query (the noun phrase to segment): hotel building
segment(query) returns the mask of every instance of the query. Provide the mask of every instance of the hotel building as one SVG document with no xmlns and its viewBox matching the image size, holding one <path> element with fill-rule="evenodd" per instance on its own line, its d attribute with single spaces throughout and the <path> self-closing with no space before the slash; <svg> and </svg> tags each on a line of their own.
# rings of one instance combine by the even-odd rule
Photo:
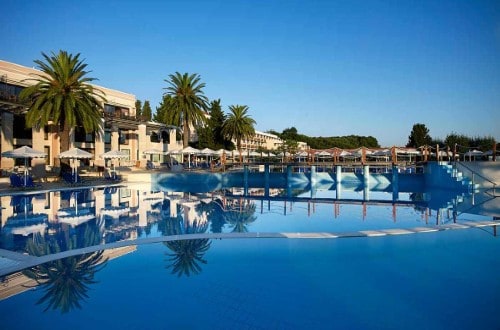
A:
<svg viewBox="0 0 500 330">
<path fill-rule="evenodd" d="M 182 143 L 175 127 L 153 122 L 146 121 L 136 118 L 136 112 L 135 105 L 136 99 L 134 95 L 100 86 L 92 85 L 97 89 L 103 92 L 106 100 L 102 105 L 103 111 L 103 123 L 101 132 L 86 134 L 81 126 L 73 128 L 70 133 L 70 147 L 76 147 L 94 154 L 94 159 L 90 165 L 103 166 L 105 161 L 99 155 L 111 150 L 120 150 L 128 154 L 125 164 L 145 167 L 148 156 L 143 153 L 147 150 L 174 151 L 182 149 Z M 28 109 L 19 101 L 19 94 L 23 88 L 35 83 L 31 80 L 34 74 L 38 74 L 41 72 L 31 68 L 0 60 L 0 151 L 5 152 L 21 146 L 30 146 L 39 151 L 43 151 L 49 156 L 45 159 L 33 159 L 31 166 L 40 165 L 54 166 L 60 150 L 60 141 L 56 128 L 51 124 L 38 130 L 34 128 L 26 128 L 25 121 L 25 115 Z M 14 159 L 2 157 L 0 163 L 3 170 L 13 168 L 16 164 Z"/>
</svg>

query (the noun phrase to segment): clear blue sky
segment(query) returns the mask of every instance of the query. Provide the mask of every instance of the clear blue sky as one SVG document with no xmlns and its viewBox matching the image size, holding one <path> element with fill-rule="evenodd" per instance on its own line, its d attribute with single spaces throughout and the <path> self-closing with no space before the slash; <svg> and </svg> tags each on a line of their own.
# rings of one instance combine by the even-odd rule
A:
<svg viewBox="0 0 500 330">
<path fill-rule="evenodd" d="M 414 123 L 425 123 L 432 137 L 441 138 L 452 132 L 474 136 L 492 135 L 500 141 L 500 1 L 353 1 L 55 1 L 19 1 L 3 0 L 1 5 L 0 38 L 0 59 L 32 67 L 33 59 L 41 59 L 41 52 L 49 53 L 61 49 L 82 55 L 100 85 L 133 94 L 142 101 L 149 100 L 154 110 L 161 99 L 168 75 L 177 72 L 199 73 L 206 84 L 205 93 L 209 99 L 221 99 L 225 112 L 230 104 L 247 104 L 259 130 L 281 130 L 294 126 L 301 133 L 312 136 L 373 135 L 382 146 L 405 145 Z"/>
</svg>

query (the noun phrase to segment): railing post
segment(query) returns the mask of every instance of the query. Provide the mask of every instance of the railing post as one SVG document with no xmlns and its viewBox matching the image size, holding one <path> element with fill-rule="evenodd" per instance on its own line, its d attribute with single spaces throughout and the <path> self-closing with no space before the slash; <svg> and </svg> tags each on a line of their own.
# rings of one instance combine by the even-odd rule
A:
<svg viewBox="0 0 500 330">
<path fill-rule="evenodd" d="M 269 183 L 270 177 L 270 167 L 269 163 L 267 163 L 264 165 L 264 169 L 265 187 L 265 196 L 267 197 L 269 196 L 270 182 Z"/>
<path fill-rule="evenodd" d="M 249 167 L 248 165 L 244 165 L 244 195 L 247 196 L 248 194 L 248 177 Z"/>
</svg>

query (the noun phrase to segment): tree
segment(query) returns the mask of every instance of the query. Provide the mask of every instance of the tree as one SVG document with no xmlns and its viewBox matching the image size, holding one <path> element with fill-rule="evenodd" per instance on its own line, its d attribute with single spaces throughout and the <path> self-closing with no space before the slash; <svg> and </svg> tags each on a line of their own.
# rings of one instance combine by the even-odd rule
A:
<svg viewBox="0 0 500 330">
<path fill-rule="evenodd" d="M 426 145 L 430 145 L 432 143 L 432 139 L 429 134 L 429 131 L 425 124 L 417 123 L 418 124 L 414 124 L 412 130 L 408 139 L 407 147 L 413 147 L 415 148 Z"/>
<path fill-rule="evenodd" d="M 20 94 L 21 101 L 27 102 L 29 109 L 25 119 L 28 127 L 40 128 L 51 123 L 56 125 L 60 138 L 60 151 L 69 150 L 69 138 L 70 128 L 83 126 L 85 133 L 100 132 L 102 125 L 102 103 L 105 102 L 104 94 L 88 83 L 97 79 L 86 76 L 90 72 L 85 70 L 87 65 L 80 60 L 80 54 L 73 55 L 61 50 L 58 54 L 53 53 L 49 56 L 43 53 L 44 60 L 34 60 L 40 70 L 41 74 L 35 74 L 36 78 L 28 79 L 37 83 L 24 89 Z"/>
<path fill-rule="evenodd" d="M 245 105 L 232 105 L 228 107 L 231 112 L 224 123 L 223 128 L 223 134 L 229 139 L 236 139 L 236 146 L 239 153 L 240 163 L 242 163 L 241 140 L 251 137 L 255 134 L 254 125 L 256 122 L 247 113 L 249 108 Z"/>
<path fill-rule="evenodd" d="M 147 100 L 145 100 L 142 110 L 142 118 L 143 116 L 144 120 L 151 121 L 152 117 L 152 112 L 149 101 Z"/>
<path fill-rule="evenodd" d="M 87 298 L 90 285 L 97 283 L 94 278 L 96 273 L 106 266 L 107 260 L 103 254 L 103 250 L 64 258 L 38 265 L 23 271 L 24 275 L 36 281 L 46 293 L 38 300 L 37 304 L 46 303 L 45 311 L 52 309 L 59 309 L 63 314 L 75 308 L 81 308 L 80 302 Z M 102 224 L 98 222 L 93 224 L 88 223 L 79 228 L 77 235 L 69 236 L 62 232 L 56 237 L 45 238 L 38 233 L 34 235 L 33 239 L 27 242 L 26 250 L 30 255 L 38 257 L 55 254 L 64 251 L 101 244 L 102 234 L 100 230 Z"/>
<path fill-rule="evenodd" d="M 136 119 L 141 119 L 142 113 L 142 102 L 140 100 L 136 100 L 135 104 L 136 112 Z"/>
<path fill-rule="evenodd" d="M 181 119 L 178 113 L 175 111 L 172 96 L 165 94 L 159 106 L 157 107 L 155 115 L 153 116 L 153 120 L 157 122 L 166 124 L 167 125 L 173 125 L 179 127 L 181 126 Z"/>
<path fill-rule="evenodd" d="M 171 118 L 179 118 L 183 129 L 183 146 L 187 147 L 188 145 L 191 127 L 200 127 L 206 122 L 206 118 L 205 114 L 207 107 L 208 100 L 203 91 L 205 84 L 201 82 L 201 77 L 197 74 L 192 74 L 184 73 L 182 76 L 178 71 L 174 74 L 169 75 L 170 80 L 164 80 L 170 85 L 165 89 L 167 90 L 166 94 L 172 96 Z"/>
<path fill-rule="evenodd" d="M 220 99 L 210 102 L 210 118 L 208 122 L 208 125 L 212 133 L 213 140 L 214 142 L 212 147 L 215 151 L 215 149 L 231 149 L 232 143 L 230 139 L 227 139 L 223 133 L 223 127 L 226 117 L 222 110 L 221 103 Z"/>
<path fill-rule="evenodd" d="M 286 140 L 293 140 L 297 141 L 298 139 L 298 132 L 296 128 L 295 127 L 291 127 L 291 128 L 284 129 L 281 135 L 280 134 L 281 139 Z"/>
</svg>

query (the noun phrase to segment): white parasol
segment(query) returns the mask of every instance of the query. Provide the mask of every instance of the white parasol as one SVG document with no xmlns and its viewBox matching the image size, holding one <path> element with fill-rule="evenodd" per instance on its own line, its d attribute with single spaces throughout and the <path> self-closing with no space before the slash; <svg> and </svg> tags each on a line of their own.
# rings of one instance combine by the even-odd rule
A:
<svg viewBox="0 0 500 330">
<path fill-rule="evenodd" d="M 30 147 L 26 146 L 21 147 L 10 151 L 6 151 L 2 153 L 2 157 L 12 158 L 16 159 L 17 158 L 23 158 L 25 163 L 24 168 L 24 184 L 26 187 L 28 170 L 27 161 L 28 158 L 42 158 L 47 157 L 46 153 L 35 150 Z"/>
<path fill-rule="evenodd" d="M 104 160 L 111 159 L 118 159 L 127 158 L 128 156 L 128 154 L 123 151 L 117 150 L 112 150 L 100 155 L 100 157 L 104 159 Z M 115 173 L 115 165 L 113 162 L 113 170 Z"/>
<path fill-rule="evenodd" d="M 78 148 L 72 148 L 72 149 L 62 152 L 57 156 L 61 159 L 88 159 L 93 158 L 93 154 Z M 78 164 L 77 164 L 72 168 L 73 172 L 74 182 L 77 183 Z"/>
</svg>

